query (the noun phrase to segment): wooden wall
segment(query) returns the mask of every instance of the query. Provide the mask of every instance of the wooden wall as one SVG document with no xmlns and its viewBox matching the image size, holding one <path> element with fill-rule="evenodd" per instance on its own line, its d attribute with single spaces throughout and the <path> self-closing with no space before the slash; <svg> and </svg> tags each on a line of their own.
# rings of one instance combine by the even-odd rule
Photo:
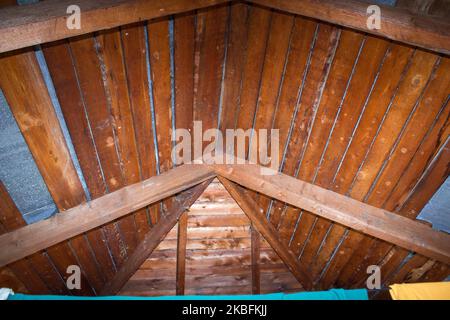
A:
<svg viewBox="0 0 450 320">
<path fill-rule="evenodd" d="M 185 294 L 252 294 L 251 249 L 251 243 L 250 222 L 243 212 L 219 182 L 215 180 L 189 210 L 187 224 L 186 267 L 186 277 Z M 122 295 L 175 295 L 177 235 L 177 227 L 174 227 L 164 240 L 126 284 L 120 293 Z M 300 285 L 267 242 L 262 241 L 260 256 L 258 263 L 261 274 L 261 293 L 298 291 L 302 289 Z"/>
<path fill-rule="evenodd" d="M 203 128 L 280 128 L 281 172 L 414 219 L 449 174 L 449 94 L 450 60 L 446 57 L 325 23 L 245 4 L 233 4 L 136 24 L 44 45 L 42 48 L 91 198 L 95 198 L 171 168 L 171 135 L 174 128 L 191 128 L 193 120 L 203 120 Z M 322 287 L 363 287 L 368 264 L 381 265 L 384 285 L 392 282 L 441 280 L 450 273 L 447 266 L 363 235 L 303 211 L 263 197 L 257 198 L 267 209 L 268 220 L 277 228 L 284 243 L 292 249 Z M 20 262 L 27 272 L 13 264 L 1 271 L 17 291 L 69 293 L 64 284 L 68 264 L 81 264 L 83 271 L 83 290 L 73 294 L 95 294 L 111 279 L 145 234 L 167 209 L 168 200 L 36 254 Z M 87 201 L 72 162 L 33 50 L 23 50 L 0 57 L 0 85 L 51 194 L 60 211 Z M 246 240 L 239 242 L 238 249 L 243 251 Z M 200 215 L 190 215 L 189 219 L 199 219 Z M 202 251 L 209 246 L 200 243 Z M 20 214 L 11 209 L 16 218 Z"/>
</svg>

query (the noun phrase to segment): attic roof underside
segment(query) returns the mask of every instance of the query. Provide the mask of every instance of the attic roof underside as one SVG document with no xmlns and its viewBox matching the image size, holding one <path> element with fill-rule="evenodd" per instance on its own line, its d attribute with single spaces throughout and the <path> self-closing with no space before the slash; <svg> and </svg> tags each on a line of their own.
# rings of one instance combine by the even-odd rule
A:
<svg viewBox="0 0 450 320">
<path fill-rule="evenodd" d="M 177 128 L 192 128 L 193 121 L 202 121 L 203 128 L 280 129 L 280 172 L 414 220 L 449 175 L 449 107 L 450 62 L 448 56 L 325 22 L 248 3 L 227 3 L 205 9 L 178 14 L 43 44 L 41 48 L 71 141 L 63 136 L 60 120 L 49 105 L 48 89 L 42 76 L 42 67 L 32 49 L 14 51 L 0 58 L 0 86 L 56 206 L 61 212 L 85 202 L 87 197 L 68 148 L 72 143 L 90 199 L 94 199 L 171 169 L 172 131 Z M 450 274 L 448 265 L 352 230 L 310 213 L 250 191 L 252 198 L 258 202 L 285 246 L 294 253 L 323 289 L 334 287 L 363 287 L 369 265 L 380 265 L 383 284 L 443 280 Z M 65 282 L 67 265 L 82 265 L 82 290 L 74 294 L 92 295 L 101 292 L 149 231 L 165 214 L 173 201 L 172 197 L 4 267 L 0 271 L 0 285 L 31 293 L 68 294 Z M 11 200 L 6 189 L 1 187 L 2 206 L 0 233 L 12 231 L 26 224 Z M 216 241 L 220 244 L 205 251 L 205 244 L 189 249 L 194 253 L 214 256 L 217 250 L 232 250 L 234 241 Z M 226 211 L 222 201 L 209 203 L 218 211 Z M 157 264 L 163 265 L 168 256 L 160 252 Z"/>
</svg>

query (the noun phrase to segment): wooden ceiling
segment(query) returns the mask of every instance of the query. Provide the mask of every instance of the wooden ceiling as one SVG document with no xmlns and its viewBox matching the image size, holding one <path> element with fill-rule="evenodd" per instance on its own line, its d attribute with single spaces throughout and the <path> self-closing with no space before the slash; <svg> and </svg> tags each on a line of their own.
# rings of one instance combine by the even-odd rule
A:
<svg viewBox="0 0 450 320">
<path fill-rule="evenodd" d="M 201 120 L 204 128 L 280 129 L 280 172 L 413 220 L 448 176 L 450 159 L 449 126 L 450 61 L 448 56 L 328 23 L 248 3 L 227 3 L 218 6 L 167 16 L 40 45 L 92 200 L 171 169 L 171 134 L 175 128 L 192 128 L 193 120 Z M 295 254 L 299 264 L 306 267 L 314 281 L 324 289 L 335 287 L 364 287 L 367 265 L 380 265 L 383 284 L 407 281 L 440 281 L 449 275 L 448 265 L 385 242 L 268 197 L 248 191 L 261 208 L 285 247 Z M 173 196 L 157 203 L 3 267 L 0 274 L 0 285 L 31 293 L 82 294 L 99 294 L 126 262 L 147 234 L 178 203 Z M 0 85 L 46 184 L 58 208 L 62 211 L 86 202 L 86 197 L 75 169 L 33 50 L 24 49 L 5 54 L 0 59 Z M 1 188 L 1 232 L 11 231 L 26 225 L 4 187 Z M 83 271 L 81 291 L 69 292 L 65 285 L 67 265 L 79 264 Z M 166 260 L 162 249 L 154 251 Z"/>
</svg>

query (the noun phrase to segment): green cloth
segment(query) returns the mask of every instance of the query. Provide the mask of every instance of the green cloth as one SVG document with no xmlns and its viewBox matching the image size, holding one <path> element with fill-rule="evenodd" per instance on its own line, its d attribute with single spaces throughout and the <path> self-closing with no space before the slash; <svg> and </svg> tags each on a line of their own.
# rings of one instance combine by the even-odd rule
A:
<svg viewBox="0 0 450 320">
<path fill-rule="evenodd" d="M 75 296 L 53 295 L 36 295 L 16 294 L 8 296 L 8 300 L 368 300 L 367 290 L 363 289 L 346 290 L 344 289 L 332 289 L 327 291 L 316 291 L 293 293 L 287 294 L 279 293 L 256 295 L 201 295 L 179 296 L 142 297 L 138 296 L 107 296 L 95 297 Z"/>
</svg>

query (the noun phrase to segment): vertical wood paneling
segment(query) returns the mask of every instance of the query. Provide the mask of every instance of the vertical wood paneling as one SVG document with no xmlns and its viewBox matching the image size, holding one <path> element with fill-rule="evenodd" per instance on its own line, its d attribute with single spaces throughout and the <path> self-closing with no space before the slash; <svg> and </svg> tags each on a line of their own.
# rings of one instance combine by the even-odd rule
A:
<svg viewBox="0 0 450 320">
<path fill-rule="evenodd" d="M 99 35 L 97 39 L 102 49 L 106 80 L 105 83 L 105 90 L 109 99 L 110 108 L 110 112 L 112 119 L 112 125 L 115 131 L 118 155 L 125 186 L 141 181 L 141 177 L 139 165 L 138 151 L 136 143 L 134 124 L 128 85 L 128 80 L 124 58 L 121 38 L 121 34 L 119 30 L 113 30 Z M 149 230 L 149 223 L 147 219 L 147 212 L 145 208 L 134 213 L 137 234 L 136 235 L 137 239 L 142 239 Z M 132 251 L 137 242 L 130 245 Z"/>
<path fill-rule="evenodd" d="M 235 129 L 238 113 L 239 115 L 240 91 L 241 87 L 247 42 L 248 33 L 249 7 L 244 4 L 239 3 L 231 6 L 229 30 L 225 71 L 223 87 L 223 96 L 221 120 L 219 127 L 223 134 L 226 132 L 226 129 Z M 234 150 L 227 150 L 228 154 L 234 152 Z"/>
<path fill-rule="evenodd" d="M 126 67 L 128 88 L 133 118 L 136 142 L 140 167 L 141 179 L 147 179 L 156 174 L 156 162 L 155 147 L 153 142 L 152 117 L 150 106 L 149 84 L 147 73 L 147 61 L 145 31 L 145 27 L 142 23 L 130 26 L 123 27 L 121 31 L 124 60 Z M 152 224 L 157 223 L 160 213 L 160 205 L 156 204 L 149 207 L 148 210 Z M 144 229 L 138 235 L 141 240 L 145 230 Z"/>
<path fill-rule="evenodd" d="M 246 130 L 252 128 L 256 106 L 263 65 L 270 25 L 271 17 L 271 11 L 252 6 L 249 13 L 249 19 L 247 47 L 245 54 L 245 60 L 243 68 L 242 80 L 240 95 L 239 113 L 237 119 L 236 128 Z"/>
<path fill-rule="evenodd" d="M 168 171 L 172 166 L 171 154 L 172 119 L 171 98 L 170 52 L 169 39 L 169 23 L 168 19 L 160 19 L 162 20 L 151 21 L 148 25 L 149 51 L 151 73 L 153 88 L 153 99 L 155 115 L 155 120 L 159 159 L 160 172 Z"/>
<path fill-rule="evenodd" d="M 105 90 L 106 75 L 102 72 L 103 64 L 103 49 L 97 40 L 93 37 L 76 39 L 70 42 L 71 51 L 84 103 L 86 115 L 89 121 L 94 141 L 108 192 L 114 191 L 124 186 L 126 182 L 122 173 L 118 150 L 117 134 L 114 129 L 110 112 L 111 104 L 111 99 L 109 95 Z M 121 265 L 128 254 L 128 250 L 132 250 L 135 248 L 137 241 L 134 217 L 130 215 L 121 220 L 112 226 L 105 229 L 108 238 L 116 238 L 119 242 L 119 248 L 112 249 L 115 262 L 117 266 Z"/>
<path fill-rule="evenodd" d="M 221 6 L 210 10 L 203 10 L 198 12 L 196 29 L 197 35 L 196 50 L 198 54 L 195 67 L 198 71 L 198 78 L 194 93 L 195 93 L 193 115 L 194 121 L 202 121 L 202 126 L 203 132 L 212 128 L 218 128 L 218 119 L 220 99 L 222 83 L 223 67 L 227 36 L 227 30 L 230 6 Z M 210 143 L 205 142 L 204 146 Z"/>
<path fill-rule="evenodd" d="M 181 216 L 178 222 L 177 242 L 176 273 L 176 295 L 184 295 L 185 289 L 185 280 L 186 258 L 186 254 L 187 232 L 187 226 L 188 212 L 184 212 Z"/>
<path fill-rule="evenodd" d="M 252 224 L 251 229 L 251 255 L 252 277 L 252 294 L 261 294 L 261 287 L 260 264 L 260 234 Z"/>
<path fill-rule="evenodd" d="M 188 129 L 192 135 L 193 116 L 194 82 L 194 63 L 195 41 L 195 14 L 189 14 L 174 17 L 174 42 L 175 96 L 175 124 L 176 128 Z"/>
</svg>

